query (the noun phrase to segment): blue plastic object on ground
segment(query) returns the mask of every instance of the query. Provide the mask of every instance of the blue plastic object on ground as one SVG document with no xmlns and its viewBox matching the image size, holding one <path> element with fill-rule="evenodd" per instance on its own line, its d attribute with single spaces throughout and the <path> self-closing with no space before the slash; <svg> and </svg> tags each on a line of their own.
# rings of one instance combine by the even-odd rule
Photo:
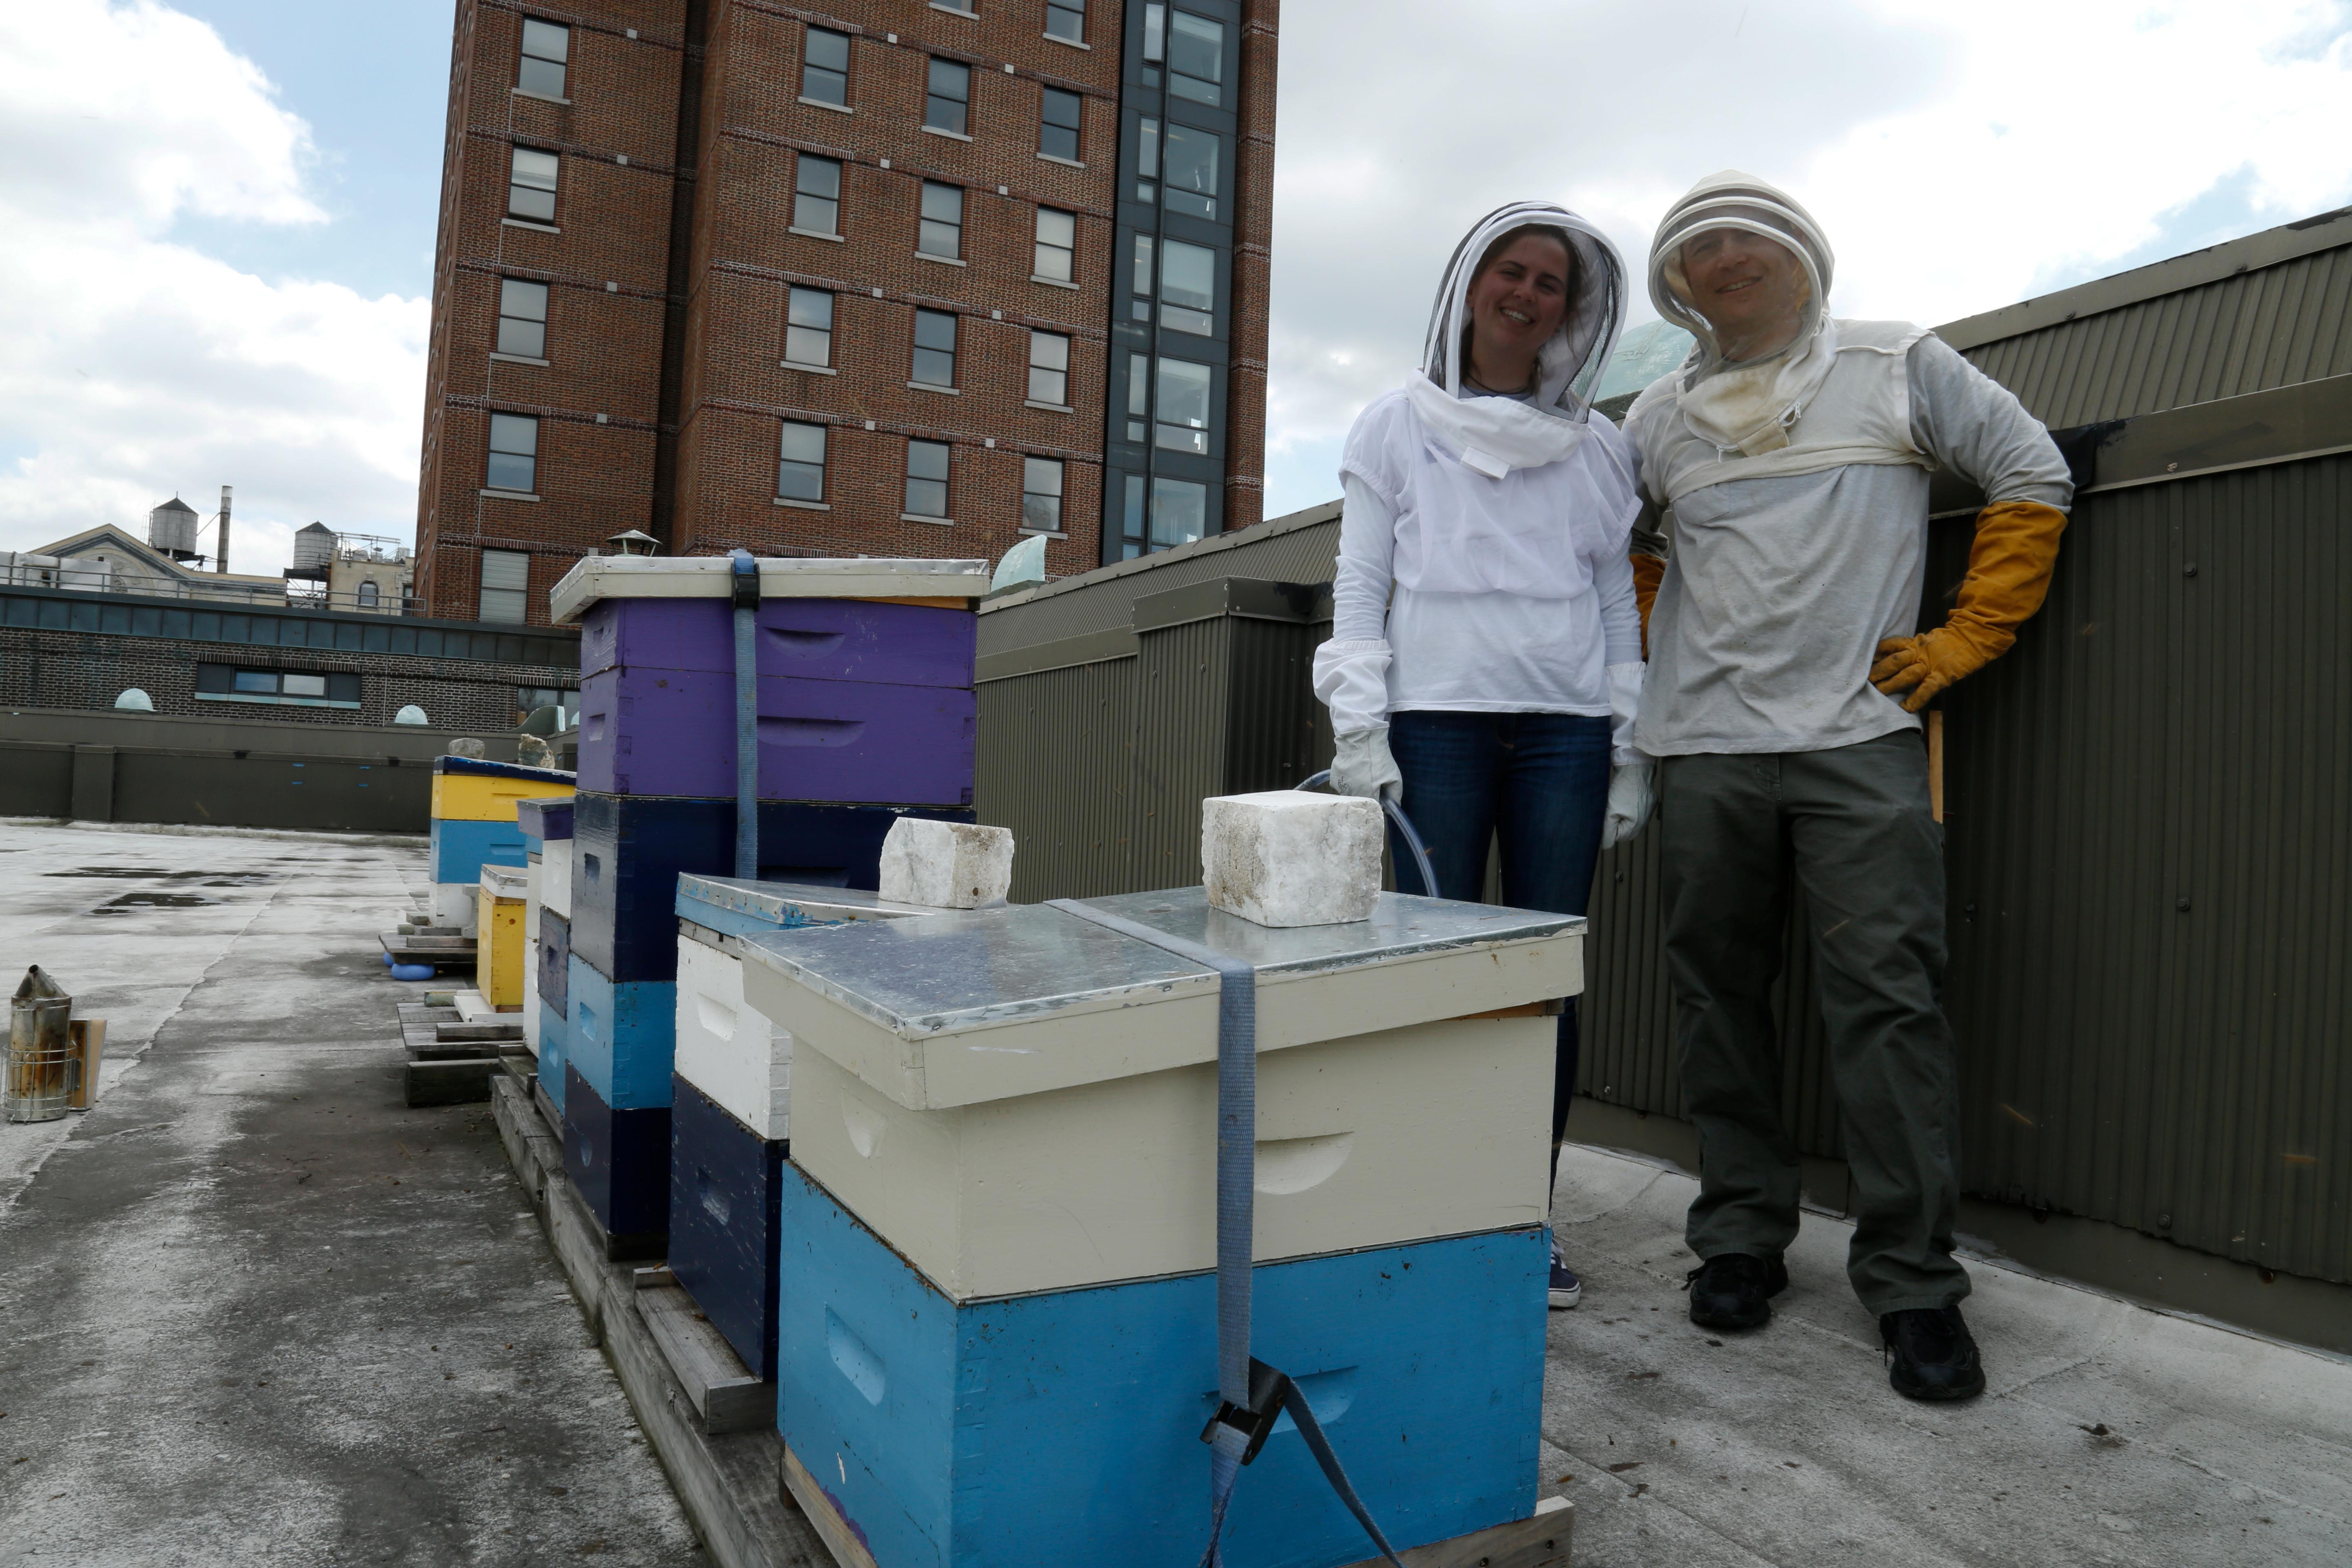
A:
<svg viewBox="0 0 2352 1568">
<path fill-rule="evenodd" d="M 391 977 L 400 981 L 425 981 L 432 979 L 435 974 L 434 965 L 420 963 L 394 963 L 391 969 Z"/>
</svg>

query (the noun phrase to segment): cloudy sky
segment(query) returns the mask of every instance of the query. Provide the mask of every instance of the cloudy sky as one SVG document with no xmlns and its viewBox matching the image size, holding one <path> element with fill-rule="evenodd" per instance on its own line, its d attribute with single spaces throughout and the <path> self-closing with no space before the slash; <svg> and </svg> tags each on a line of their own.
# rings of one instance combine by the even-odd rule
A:
<svg viewBox="0 0 2352 1568">
<path fill-rule="evenodd" d="M 2352 4 L 2316 0 L 2123 4 L 2099 0 L 1820 0 L 1803 5 L 1757 0 L 1288 0 L 1283 15 L 1268 500 L 1276 514 L 1330 496 L 1339 442 L 1357 407 L 1406 371 L 1443 259 L 1471 220 L 1509 198 L 1549 196 L 1595 218 L 1639 270 L 1652 225 L 1671 197 L 1705 173 L 1738 165 L 1797 190 L 1824 224 L 1840 256 L 1833 306 L 1842 313 L 1940 321 L 2352 202 Z M 208 515 L 224 480 L 238 486 L 233 565 L 274 572 L 301 523 L 410 537 L 451 13 L 437 1 L 45 0 L 0 8 L 0 548 L 26 548 L 105 520 L 139 527 L 148 508 L 176 490 Z"/>
</svg>

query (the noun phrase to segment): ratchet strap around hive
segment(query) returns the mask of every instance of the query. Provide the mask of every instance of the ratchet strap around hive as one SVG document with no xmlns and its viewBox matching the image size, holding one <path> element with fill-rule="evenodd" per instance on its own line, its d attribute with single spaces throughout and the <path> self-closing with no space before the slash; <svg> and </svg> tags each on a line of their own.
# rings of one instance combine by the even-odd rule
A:
<svg viewBox="0 0 2352 1568">
<path fill-rule="evenodd" d="M 1289 1377 L 1250 1355 L 1254 1224 L 1255 1113 L 1256 1094 L 1255 969 L 1251 963 L 1071 900 L 1054 900 L 1046 905 L 1208 968 L 1219 974 L 1216 1285 L 1220 1407 L 1201 1436 L 1211 1447 L 1212 1529 L 1202 1568 L 1219 1568 L 1223 1527 L 1241 1468 L 1255 1458 L 1281 1413 L 1286 1409 L 1330 1485 L 1388 1563 L 1403 1568 L 1351 1484 L 1307 1400 Z"/>
<path fill-rule="evenodd" d="M 737 773 L 734 875 L 750 881 L 758 879 L 758 792 L 759 772 L 757 710 L 758 700 L 756 620 L 761 595 L 757 562 L 747 550 L 730 551 L 734 661 L 734 708 Z"/>
</svg>

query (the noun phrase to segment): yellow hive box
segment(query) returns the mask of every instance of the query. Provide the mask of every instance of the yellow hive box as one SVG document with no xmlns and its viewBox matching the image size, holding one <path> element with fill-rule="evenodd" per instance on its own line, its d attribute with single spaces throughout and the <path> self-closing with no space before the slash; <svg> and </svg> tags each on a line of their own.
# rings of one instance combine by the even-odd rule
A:
<svg viewBox="0 0 2352 1568">
<path fill-rule="evenodd" d="M 501 1011 L 520 1011 L 524 1000 L 525 966 L 531 957 L 524 938 L 527 874 L 520 868 L 484 867 L 478 891 L 476 988 L 491 1006 Z"/>
<path fill-rule="evenodd" d="M 517 818 L 517 805 L 520 800 L 571 797 L 575 792 L 572 784 L 513 777 L 435 773 L 429 811 L 435 819 L 514 822 Z"/>
</svg>

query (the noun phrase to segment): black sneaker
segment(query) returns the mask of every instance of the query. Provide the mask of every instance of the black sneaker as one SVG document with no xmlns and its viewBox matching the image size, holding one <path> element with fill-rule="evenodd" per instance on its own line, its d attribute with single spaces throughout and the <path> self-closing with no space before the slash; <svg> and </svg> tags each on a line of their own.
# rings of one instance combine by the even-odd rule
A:
<svg viewBox="0 0 2352 1568">
<path fill-rule="evenodd" d="M 1890 1384 L 1897 1393 L 1918 1401 L 1949 1401 L 1969 1398 L 1981 1393 L 1986 1386 L 1979 1350 L 1957 1306 L 1938 1309 L 1906 1310 L 1880 1316 L 1884 1347 L 1890 1363 Z"/>
<path fill-rule="evenodd" d="M 1570 1310 L 1577 1306 L 1580 1299 L 1580 1279 L 1563 1261 L 1556 1238 L 1551 1250 L 1548 1300 L 1550 1310 Z"/>
<path fill-rule="evenodd" d="M 1748 1254 L 1729 1253 L 1708 1258 L 1686 1276 L 1685 1289 L 1690 1295 L 1689 1316 L 1694 1324 L 1717 1330 L 1741 1331 L 1763 1326 L 1772 1316 L 1769 1299 L 1786 1289 L 1789 1278 L 1781 1258 L 1761 1259 Z"/>
</svg>

